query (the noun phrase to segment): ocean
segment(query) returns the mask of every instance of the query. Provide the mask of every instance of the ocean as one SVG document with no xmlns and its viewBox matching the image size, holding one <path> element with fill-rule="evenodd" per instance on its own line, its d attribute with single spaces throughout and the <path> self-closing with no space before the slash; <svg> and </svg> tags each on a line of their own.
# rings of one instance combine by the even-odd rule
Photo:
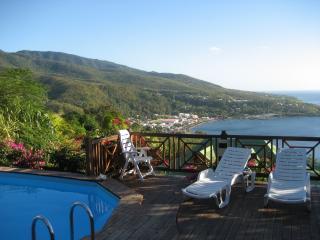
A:
<svg viewBox="0 0 320 240">
<path fill-rule="evenodd" d="M 270 93 L 284 95 L 295 97 L 307 103 L 310 103 L 320 105 L 320 91 L 275 91 L 277 92 L 272 92 Z"/>
<path fill-rule="evenodd" d="M 309 136 L 320 137 L 320 117 L 280 117 L 282 118 L 262 119 L 229 119 L 218 121 L 212 121 L 201 124 L 196 126 L 191 129 L 192 132 L 201 131 L 210 134 L 220 134 L 222 130 L 226 131 L 230 134 L 255 135 L 266 135 L 289 136 Z M 320 104 L 320 91 L 281 91 L 272 93 L 291 96 L 296 97 L 301 100 L 307 103 Z"/>
</svg>

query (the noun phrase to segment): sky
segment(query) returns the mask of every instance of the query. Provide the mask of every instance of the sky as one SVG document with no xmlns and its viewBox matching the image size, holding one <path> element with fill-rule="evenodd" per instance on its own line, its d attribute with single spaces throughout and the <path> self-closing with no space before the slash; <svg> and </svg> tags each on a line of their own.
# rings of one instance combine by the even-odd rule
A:
<svg viewBox="0 0 320 240">
<path fill-rule="evenodd" d="M 58 51 L 109 61 L 148 71 L 179 73 L 185 74 L 229 88 L 254 91 L 295 90 L 320 90 L 320 0 L 220 0 L 106 0 L 30 0 L 26 1 L 16 0 L 0 0 L 0 49 L 7 52 L 23 50 Z"/>
</svg>

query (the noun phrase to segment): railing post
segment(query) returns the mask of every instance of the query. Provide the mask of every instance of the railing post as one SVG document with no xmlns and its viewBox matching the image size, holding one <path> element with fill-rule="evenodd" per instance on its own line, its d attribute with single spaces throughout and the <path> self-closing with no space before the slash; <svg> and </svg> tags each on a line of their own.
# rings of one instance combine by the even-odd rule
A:
<svg viewBox="0 0 320 240">
<path fill-rule="evenodd" d="M 170 165 L 171 159 L 171 140 L 169 136 L 168 138 L 168 148 L 169 146 L 168 155 L 168 159 Z"/>
<path fill-rule="evenodd" d="M 225 130 L 222 130 L 221 133 L 221 139 L 222 139 L 226 140 L 228 137 L 228 135 Z"/>
<path fill-rule="evenodd" d="M 85 137 L 84 142 L 85 140 L 86 157 L 86 175 L 92 175 L 92 139 L 89 137 Z"/>
<path fill-rule="evenodd" d="M 213 165 L 213 139 L 214 138 L 210 137 L 210 166 L 212 169 Z"/>
<path fill-rule="evenodd" d="M 175 136 L 174 133 L 172 137 L 173 151 L 173 169 L 176 169 L 177 165 L 176 152 L 177 151 L 176 144 Z M 169 168 L 171 168 L 171 166 L 170 166 L 171 164 L 169 164 Z"/>
<path fill-rule="evenodd" d="M 228 140 L 227 142 L 228 135 L 225 130 L 222 130 L 220 136 L 220 140 L 218 144 L 217 159 L 217 165 L 218 163 L 218 159 L 219 161 L 222 155 L 223 155 L 224 151 L 228 146 Z"/>
</svg>

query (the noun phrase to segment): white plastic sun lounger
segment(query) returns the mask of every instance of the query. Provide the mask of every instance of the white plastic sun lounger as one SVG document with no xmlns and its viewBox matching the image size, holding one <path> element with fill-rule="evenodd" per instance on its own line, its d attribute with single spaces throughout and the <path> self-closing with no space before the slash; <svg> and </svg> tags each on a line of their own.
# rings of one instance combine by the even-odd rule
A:
<svg viewBox="0 0 320 240">
<path fill-rule="evenodd" d="M 244 170 L 251 154 L 251 149 L 242 148 L 228 147 L 225 151 L 215 171 L 211 169 L 207 169 L 199 173 L 197 181 L 182 190 L 183 194 L 188 197 L 199 199 L 215 198 L 216 203 L 219 208 L 222 208 L 228 204 L 230 199 L 231 190 L 231 186 L 240 180 L 244 182 L 250 180 L 250 184 L 246 186 L 246 191 L 248 192 L 254 189 L 255 172 L 247 171 L 244 177 Z M 223 195 L 225 195 L 225 199 L 223 199 Z"/>
<path fill-rule="evenodd" d="M 153 158 L 149 156 L 147 156 L 147 148 L 142 148 L 138 150 L 136 149 L 131 141 L 130 134 L 128 130 L 119 130 L 119 137 L 121 149 L 125 159 L 125 164 L 121 172 L 120 179 L 123 179 L 124 176 L 128 174 L 133 173 L 138 175 L 140 180 L 143 180 L 145 176 L 150 175 L 154 175 L 154 171 L 152 166 L 150 162 Z M 149 171 L 143 175 L 140 170 L 138 165 L 141 163 L 146 163 L 149 169 Z M 132 170 L 128 170 L 129 163 L 132 163 L 134 168 Z"/>
<path fill-rule="evenodd" d="M 308 210 L 311 210 L 310 187 L 310 176 L 306 169 L 306 165 L 307 159 L 306 150 L 301 148 L 290 148 L 286 149 L 283 149 L 277 154 L 275 171 L 270 173 L 268 181 L 268 188 L 264 198 L 264 206 L 267 207 L 269 200 L 273 201 L 291 204 L 302 203 L 306 203 Z"/>
</svg>

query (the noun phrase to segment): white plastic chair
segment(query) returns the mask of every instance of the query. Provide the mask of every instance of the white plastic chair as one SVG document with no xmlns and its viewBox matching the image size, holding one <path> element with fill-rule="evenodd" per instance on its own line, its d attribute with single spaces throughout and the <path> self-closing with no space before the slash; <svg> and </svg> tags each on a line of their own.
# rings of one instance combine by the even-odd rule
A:
<svg viewBox="0 0 320 240">
<path fill-rule="evenodd" d="M 215 198 L 216 203 L 219 208 L 222 208 L 228 204 L 230 199 L 231 190 L 231 186 L 240 180 L 250 182 L 246 187 L 246 192 L 252 191 L 254 187 L 255 173 L 256 172 L 246 171 L 244 176 L 244 171 L 251 154 L 251 149 L 231 147 L 228 147 L 225 151 L 215 171 L 211 169 L 207 169 L 199 173 L 197 181 L 182 190 L 184 195 L 192 198 L 201 199 Z M 225 199 L 223 199 L 223 195 L 225 195 Z"/>
<path fill-rule="evenodd" d="M 150 175 L 154 175 L 154 171 L 152 166 L 150 162 L 152 159 L 152 157 L 148 156 L 147 157 L 147 153 L 148 147 L 137 149 L 136 149 L 131 141 L 130 134 L 127 130 L 119 130 L 119 140 L 122 152 L 126 161 L 124 166 L 121 172 L 120 179 L 123 179 L 124 176 L 128 174 L 133 173 L 138 175 L 140 180 L 143 180 L 145 176 Z M 139 165 L 141 163 L 146 163 L 149 169 L 149 171 L 143 175 L 140 170 Z M 128 170 L 129 163 L 132 163 L 134 168 L 132 170 Z"/>
<path fill-rule="evenodd" d="M 306 165 L 307 159 L 306 150 L 301 148 L 289 148 L 283 149 L 277 154 L 276 162 L 276 166 L 274 171 L 270 173 L 268 181 L 268 187 L 267 192 L 264 197 L 264 206 L 267 207 L 269 200 L 285 203 L 291 204 L 302 203 L 306 203 L 307 207 L 310 212 L 311 208 L 310 187 L 310 174 L 306 170 Z"/>
</svg>

